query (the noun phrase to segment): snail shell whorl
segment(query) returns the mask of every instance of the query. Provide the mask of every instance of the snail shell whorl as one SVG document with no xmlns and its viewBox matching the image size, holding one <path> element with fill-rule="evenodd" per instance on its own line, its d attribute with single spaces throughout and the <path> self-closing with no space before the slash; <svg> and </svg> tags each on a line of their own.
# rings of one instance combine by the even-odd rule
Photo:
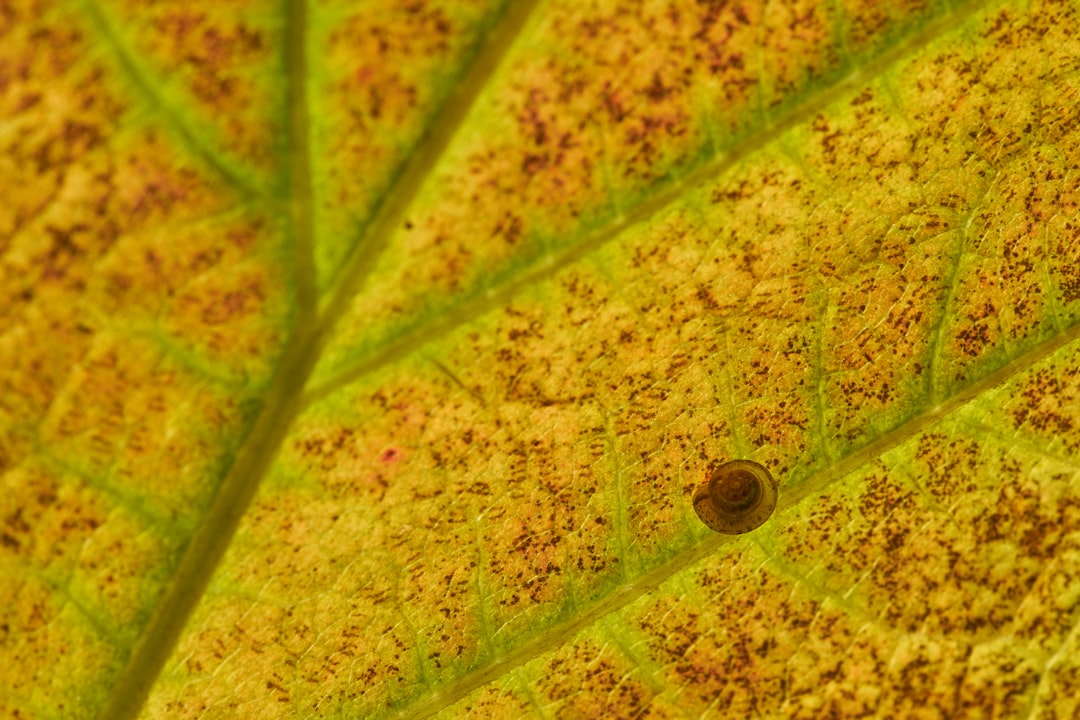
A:
<svg viewBox="0 0 1080 720">
<path fill-rule="evenodd" d="M 776 481 L 765 467 L 756 462 L 745 460 L 734 460 L 719 466 L 712 472 L 707 482 L 698 488 L 693 497 L 693 506 L 700 519 L 712 530 L 726 534 L 739 534 L 748 532 L 760 526 L 770 517 L 776 506 L 778 494 Z"/>
</svg>

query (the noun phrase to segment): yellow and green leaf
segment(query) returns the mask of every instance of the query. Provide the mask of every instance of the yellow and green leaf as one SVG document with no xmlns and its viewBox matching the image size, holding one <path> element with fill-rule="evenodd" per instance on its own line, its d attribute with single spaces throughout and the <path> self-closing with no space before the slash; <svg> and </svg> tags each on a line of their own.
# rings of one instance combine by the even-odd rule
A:
<svg viewBox="0 0 1080 720">
<path fill-rule="evenodd" d="M 1080 4 L 1071 0 L 1020 2 L 530 2 L 439 0 L 396 2 L 17 0 L 0 7 L 0 716 L 19 718 L 326 718 L 1073 717 L 1080 708 Z M 716 535 L 697 520 L 690 499 L 713 465 L 736 457 L 764 463 L 781 484 L 777 511 L 763 527 L 740 537 Z"/>
</svg>

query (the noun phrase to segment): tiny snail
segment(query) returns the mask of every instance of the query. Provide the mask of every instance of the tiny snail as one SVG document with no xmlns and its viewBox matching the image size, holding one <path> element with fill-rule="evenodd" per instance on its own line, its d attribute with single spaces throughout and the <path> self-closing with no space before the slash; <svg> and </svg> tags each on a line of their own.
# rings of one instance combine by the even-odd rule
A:
<svg viewBox="0 0 1080 720">
<path fill-rule="evenodd" d="M 770 517 L 776 506 L 778 494 L 777 484 L 769 471 L 758 463 L 747 460 L 734 460 L 716 467 L 707 481 L 696 490 L 693 499 L 694 509 L 704 524 L 716 532 L 727 534 L 741 534 L 756 529 Z"/>
</svg>

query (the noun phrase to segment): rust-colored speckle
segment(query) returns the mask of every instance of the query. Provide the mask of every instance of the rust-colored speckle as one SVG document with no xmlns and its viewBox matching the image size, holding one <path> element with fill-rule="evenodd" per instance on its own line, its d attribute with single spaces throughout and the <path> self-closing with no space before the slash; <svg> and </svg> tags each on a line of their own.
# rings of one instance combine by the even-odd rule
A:
<svg viewBox="0 0 1080 720">
<path fill-rule="evenodd" d="M 464 73 L 491 15 L 498 10 L 498 2 L 459 2 L 455 0 L 426 0 L 386 5 L 342 6 L 332 2 L 311 10 L 330 19 L 325 33 L 316 43 L 322 55 L 314 60 L 322 82 L 312 96 L 316 104 L 312 119 L 318 131 L 320 153 L 315 157 L 316 191 L 323 231 L 316 253 L 319 286 L 329 287 L 358 232 L 378 204 L 415 143 L 423 136 L 459 74 Z"/>
<path fill-rule="evenodd" d="M 123 27 L 123 40 L 132 44 L 143 72 L 165 87 L 160 92 L 181 95 L 194 135 L 209 136 L 213 151 L 232 156 L 263 177 L 279 170 L 275 156 L 277 135 L 280 131 L 278 107 L 281 92 L 279 84 L 265 81 L 281 72 L 277 48 L 283 40 L 279 23 L 280 9 L 260 0 L 226 0 L 206 7 L 179 2 L 156 3 L 149 7 L 137 2 L 122 4 L 115 8 L 117 24 Z M 262 178 L 255 185 L 267 184 Z"/>
<path fill-rule="evenodd" d="M 374 280 L 344 322 L 326 365 L 341 365 L 386 328 L 409 327 L 411 317 L 437 307 L 448 309 L 477 294 L 512 267 L 542 263 L 546 257 L 585 242 L 593 228 L 613 222 L 623 211 L 737 143 L 761 120 L 761 109 L 782 114 L 817 83 L 835 75 L 849 59 L 838 55 L 843 25 L 818 3 L 793 0 L 762 7 L 752 3 L 679 2 L 662 6 L 627 0 L 605 7 L 569 5 L 549 8 L 508 62 L 509 67 L 454 146 L 410 215 L 411 232 L 397 235 Z M 882 25 L 892 33 L 936 9 L 907 7 Z M 837 165 L 851 167 L 843 157 Z"/>
</svg>

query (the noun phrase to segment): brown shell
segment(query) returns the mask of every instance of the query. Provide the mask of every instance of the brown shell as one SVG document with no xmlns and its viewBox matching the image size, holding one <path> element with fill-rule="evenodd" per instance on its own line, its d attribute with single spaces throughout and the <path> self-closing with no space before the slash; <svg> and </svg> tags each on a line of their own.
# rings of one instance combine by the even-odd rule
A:
<svg viewBox="0 0 1080 720">
<path fill-rule="evenodd" d="M 756 529 L 770 517 L 776 507 L 778 495 L 777 483 L 769 471 L 759 463 L 747 460 L 734 460 L 723 464 L 714 469 L 709 479 L 696 490 L 693 500 L 694 509 L 703 523 L 713 530 L 725 534 L 741 534 Z"/>
</svg>

